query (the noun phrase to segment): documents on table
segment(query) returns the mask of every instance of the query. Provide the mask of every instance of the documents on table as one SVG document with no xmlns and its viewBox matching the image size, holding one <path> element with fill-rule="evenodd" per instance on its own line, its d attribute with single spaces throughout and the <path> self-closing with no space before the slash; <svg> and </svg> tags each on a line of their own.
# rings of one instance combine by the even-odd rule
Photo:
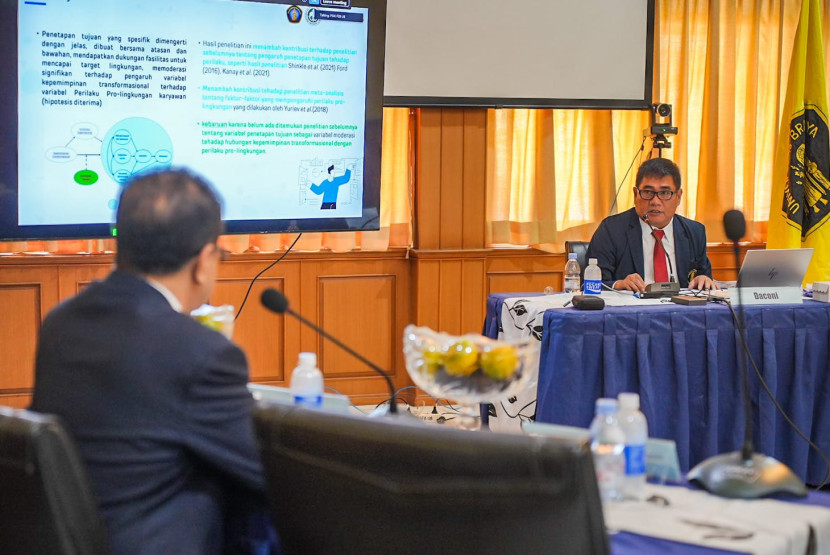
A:
<svg viewBox="0 0 830 555">
<path fill-rule="evenodd" d="M 719 498 L 700 490 L 693 490 L 680 486 L 661 486 L 646 484 L 643 501 L 623 501 L 606 503 L 603 507 L 606 526 L 610 533 L 622 531 L 691 544 L 754 554 L 806 554 L 810 536 L 814 535 L 818 554 L 830 555 L 830 509 L 822 506 L 768 499 L 744 500 Z"/>
</svg>

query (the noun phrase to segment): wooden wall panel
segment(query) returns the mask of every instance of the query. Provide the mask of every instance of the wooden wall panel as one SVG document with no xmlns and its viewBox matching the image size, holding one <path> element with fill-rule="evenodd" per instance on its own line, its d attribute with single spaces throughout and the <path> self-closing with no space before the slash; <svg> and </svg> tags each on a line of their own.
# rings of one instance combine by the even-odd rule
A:
<svg viewBox="0 0 830 555">
<path fill-rule="evenodd" d="M 87 286 L 94 281 L 99 280 L 103 280 L 112 270 L 112 263 L 106 263 L 91 264 L 87 263 L 79 263 L 77 264 L 65 264 L 58 267 L 59 271 L 59 293 L 61 300 L 67 299 L 78 294 Z"/>
<path fill-rule="evenodd" d="M 318 279 L 318 297 L 320 301 L 317 310 L 317 318 L 323 329 L 382 369 L 395 370 L 396 362 L 393 349 L 400 341 L 396 326 L 396 277 L 392 275 L 356 276 L 326 277 Z M 323 337 L 319 337 L 315 351 L 320 354 L 318 362 L 326 377 L 373 377 L 377 374 L 371 368 Z"/>
<path fill-rule="evenodd" d="M 488 274 L 487 279 L 487 287 L 488 293 L 496 293 L 515 292 L 519 293 L 534 292 L 543 292 L 547 286 L 553 287 L 555 291 L 561 291 L 562 273 L 546 272 L 540 273 L 500 273 Z M 559 286 L 554 284 L 559 283 Z"/>
<path fill-rule="evenodd" d="M 15 265 L 2 268 L 0 272 L 0 404 L 24 408 L 29 404 L 31 391 L 34 381 L 34 365 L 38 334 L 44 317 L 58 301 L 58 273 L 56 267 L 44 265 L 22 266 Z"/>
<path fill-rule="evenodd" d="M 292 309 L 327 328 L 371 360 L 397 374 L 394 378 L 398 386 L 410 384 L 404 368 L 400 343 L 404 326 L 410 322 L 409 267 L 406 250 L 399 249 L 385 253 L 293 253 L 257 280 L 235 325 L 234 339 L 247 353 L 252 381 L 287 385 L 300 350 L 312 350 L 321 354 L 321 361 L 334 360 L 334 367 L 347 369 L 326 380 L 327 384 L 353 397 L 356 402 L 374 403 L 388 398 L 386 382 L 327 344 L 321 350 L 319 337 L 292 317 L 273 314 L 260 305 L 260 294 L 268 287 L 279 289 L 288 297 Z M 0 404 L 22 407 L 29 404 L 36 340 L 42 318 L 60 299 L 73 296 L 95 278 L 104 278 L 111 268 L 112 255 L 44 257 L 32 265 L 23 264 L 30 257 L 0 257 Z M 273 255 L 242 253 L 221 265 L 210 304 L 230 304 L 238 309 L 252 278 L 272 261 Z M 325 299 L 337 298 L 347 299 L 346 305 L 336 305 L 321 318 L 317 311 Z"/>
<path fill-rule="evenodd" d="M 440 329 L 440 319 L 442 304 L 439 284 L 441 279 L 441 260 L 419 260 L 415 259 L 413 267 L 413 295 L 414 299 L 413 316 L 413 323 L 419 326 L 426 326 L 436 330 Z"/>
<path fill-rule="evenodd" d="M 438 330 L 453 334 L 463 333 L 461 313 L 463 309 L 462 302 L 462 294 L 464 286 L 462 269 L 463 265 L 461 260 L 446 259 L 441 261 L 439 279 L 437 286 L 439 294 L 439 311 Z"/>
<path fill-rule="evenodd" d="M 415 209 L 414 242 L 416 247 L 427 249 L 440 249 L 441 219 L 441 143 L 442 139 L 441 118 L 441 110 L 417 110 L 415 182 Z"/>
<path fill-rule="evenodd" d="M 486 266 L 484 257 L 480 259 L 467 259 L 463 261 L 461 280 L 462 284 L 460 313 L 461 317 L 460 332 L 480 333 L 486 312 L 485 270 Z"/>
<path fill-rule="evenodd" d="M 302 264 L 300 303 L 302 315 L 357 352 L 391 374 L 397 387 L 410 384 L 404 367 L 401 340 L 404 327 L 411 322 L 409 264 L 405 257 L 406 253 L 402 251 L 397 254 L 369 253 L 316 258 Z M 301 344 L 303 349 L 318 353 L 327 386 L 352 397 L 355 402 L 376 403 L 389 397 L 386 381 L 356 359 L 329 341 L 323 340 L 316 332 L 303 326 L 301 330 Z"/>
<path fill-rule="evenodd" d="M 464 110 L 458 109 L 442 109 L 440 165 L 441 169 L 440 194 L 441 198 L 440 207 L 440 238 L 439 249 L 461 249 L 463 245 L 464 197 Z"/>
<path fill-rule="evenodd" d="M 296 364 L 299 351 L 300 323 L 290 317 L 273 313 L 262 306 L 260 299 L 263 292 L 268 288 L 277 289 L 287 297 L 292 308 L 298 308 L 299 294 L 300 262 L 283 260 L 256 280 L 246 301 L 244 297 L 253 278 L 272 262 L 268 257 L 257 257 L 232 255 L 230 260 L 222 264 L 217 279 L 217 283 L 210 300 L 211 305 L 231 304 L 237 313 L 244 302 L 244 306 L 234 325 L 233 339 L 245 352 L 248 360 L 251 381 L 287 386 L 291 371 Z"/>
<path fill-rule="evenodd" d="M 487 168 L 486 157 L 487 150 L 486 133 L 487 111 L 480 109 L 468 109 L 464 111 L 463 166 L 463 200 L 464 206 L 462 214 L 463 238 L 461 248 L 468 249 L 480 249 L 485 247 L 486 191 L 486 172 Z"/>
<path fill-rule="evenodd" d="M 485 238 L 486 170 L 486 109 L 419 109 L 418 114 L 416 157 L 416 206 L 415 247 L 426 250 L 442 249 L 451 250 L 484 248 Z"/>
<path fill-rule="evenodd" d="M 474 332 L 480 332 L 486 308 L 485 277 L 487 250 L 476 250 L 472 251 L 411 251 L 414 262 L 414 294 L 416 301 L 414 312 L 414 323 L 451 334 L 460 334 Z"/>
<path fill-rule="evenodd" d="M 565 255 L 560 253 L 554 254 L 545 253 L 531 249 L 522 249 L 509 251 L 496 251 L 488 260 L 486 288 L 486 293 L 515 292 L 542 292 L 548 286 L 552 287 L 557 291 L 561 291 L 563 284 L 563 273 L 566 260 Z"/>
<path fill-rule="evenodd" d="M 255 284 L 239 318 L 234 323 L 233 339 L 247 354 L 250 375 L 252 381 L 271 383 L 284 381 L 287 362 L 285 340 L 284 317 L 267 311 L 260 303 L 260 296 L 265 289 L 270 287 L 281 291 L 285 289 L 284 279 L 277 277 L 262 278 Z M 234 307 L 234 314 L 239 310 L 241 300 L 250 282 L 250 278 L 219 278 L 209 303 L 215 306 L 228 304 Z"/>
<path fill-rule="evenodd" d="M 0 314 L 15 316 L 0 318 L 0 352 L 7 353 L 19 352 L 20 357 L 15 365 L 6 360 L 3 364 L 4 368 L 0 378 L 0 391 L 7 391 L 31 388 L 33 381 L 33 365 L 38 333 L 43 314 L 40 301 L 42 288 L 40 283 L 21 283 L 17 284 L 0 284 Z"/>
</svg>

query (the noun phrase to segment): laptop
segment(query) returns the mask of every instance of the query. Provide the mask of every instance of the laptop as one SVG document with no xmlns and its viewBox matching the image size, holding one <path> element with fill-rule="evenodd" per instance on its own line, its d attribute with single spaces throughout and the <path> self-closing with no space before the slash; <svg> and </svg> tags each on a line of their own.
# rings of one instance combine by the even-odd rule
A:
<svg viewBox="0 0 830 555">
<path fill-rule="evenodd" d="M 808 268 L 814 248 L 798 248 L 796 249 L 764 249 L 747 251 L 738 276 L 737 286 L 746 288 L 761 287 L 796 287 L 800 289 Z"/>
</svg>

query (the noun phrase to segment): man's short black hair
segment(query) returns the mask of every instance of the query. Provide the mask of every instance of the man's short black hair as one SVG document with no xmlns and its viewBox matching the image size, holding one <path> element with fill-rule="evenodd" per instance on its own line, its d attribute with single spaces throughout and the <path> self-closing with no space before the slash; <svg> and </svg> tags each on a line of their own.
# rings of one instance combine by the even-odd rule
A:
<svg viewBox="0 0 830 555">
<path fill-rule="evenodd" d="M 677 190 L 681 189 L 681 175 L 678 166 L 673 162 L 665 158 L 652 158 L 641 165 L 638 170 L 636 178 L 636 184 L 638 188 L 645 177 L 649 177 L 662 178 L 668 176 L 672 177 Z"/>
<path fill-rule="evenodd" d="M 223 230 L 220 201 L 214 190 L 204 179 L 185 169 L 169 170 L 140 174 L 126 185 L 120 197 L 116 218 L 117 236 L 116 264 L 121 270 L 150 275 L 166 275 L 176 272 L 197 255 L 206 244 L 215 243 Z"/>
</svg>

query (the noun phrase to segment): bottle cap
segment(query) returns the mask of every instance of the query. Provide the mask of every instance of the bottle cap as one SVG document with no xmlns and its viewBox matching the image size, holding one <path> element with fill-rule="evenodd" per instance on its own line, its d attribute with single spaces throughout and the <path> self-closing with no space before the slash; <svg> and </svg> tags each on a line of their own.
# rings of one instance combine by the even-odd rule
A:
<svg viewBox="0 0 830 555">
<path fill-rule="evenodd" d="M 578 257 L 577 253 L 569 253 L 568 255 L 568 259 L 577 259 Z"/>
<path fill-rule="evenodd" d="M 317 361 L 316 353 L 308 352 L 301 352 L 299 355 L 299 361 L 298 365 L 305 366 L 316 367 Z"/>
<path fill-rule="evenodd" d="M 598 264 L 598 262 L 597 258 L 590 258 L 588 262 L 589 262 L 589 265 L 594 265 Z"/>
<path fill-rule="evenodd" d="M 639 394 L 635 393 L 620 393 L 618 396 L 619 405 L 622 409 L 633 410 L 638 410 L 640 406 Z"/>
<path fill-rule="evenodd" d="M 612 414 L 618 411 L 618 403 L 617 399 L 609 398 L 599 398 L 596 402 L 596 412 L 599 414 Z"/>
</svg>

